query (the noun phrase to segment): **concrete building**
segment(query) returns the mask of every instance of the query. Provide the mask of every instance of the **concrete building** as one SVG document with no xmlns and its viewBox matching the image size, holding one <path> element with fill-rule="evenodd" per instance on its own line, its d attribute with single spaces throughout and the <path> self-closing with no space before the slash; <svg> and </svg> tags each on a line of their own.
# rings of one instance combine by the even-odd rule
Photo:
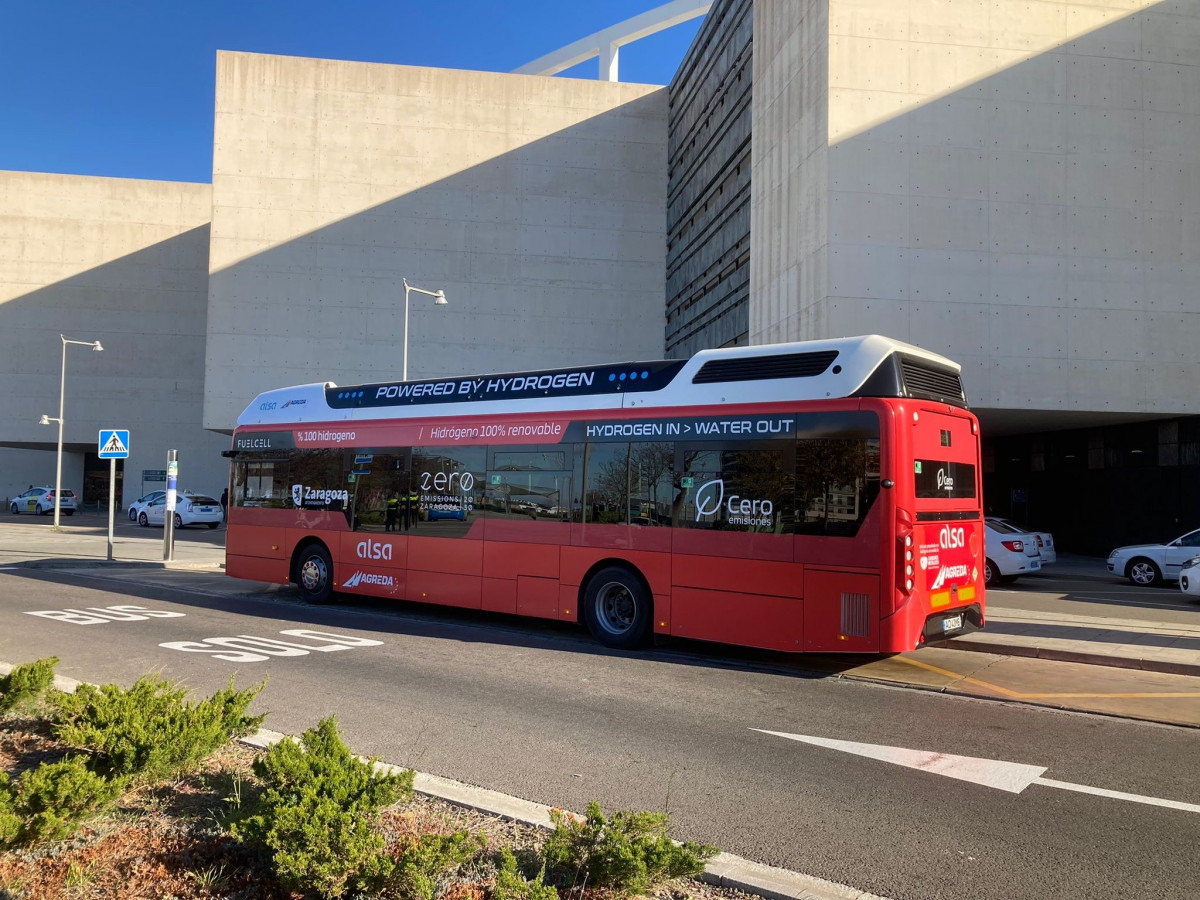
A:
<svg viewBox="0 0 1200 900">
<path fill-rule="evenodd" d="M 143 473 L 165 470 L 167 449 L 181 449 L 181 486 L 220 493 L 228 469 L 219 455 L 228 439 L 201 428 L 211 189 L 205 185 L 0 171 L 0 447 L 0 495 L 9 499 L 32 485 L 54 484 L 57 427 L 37 424 L 43 414 L 58 418 L 62 355 L 60 336 L 103 343 L 103 352 L 68 346 L 64 403 L 64 485 L 92 503 L 108 495 L 108 463 L 96 459 L 98 430 L 105 427 L 131 428 L 131 456 L 121 467 L 126 499 L 164 485 L 143 480 Z"/>
<path fill-rule="evenodd" d="M 36 418 L 56 410 L 58 333 L 105 342 L 106 353 L 68 358 L 69 486 L 79 488 L 91 435 L 99 425 L 127 425 L 150 439 L 151 457 L 130 469 L 158 469 L 166 440 L 222 478 L 218 449 L 245 401 L 261 389 L 311 381 L 365 382 L 400 373 L 403 350 L 403 281 L 447 292 L 448 307 L 412 297 L 411 377 L 542 367 L 589 360 L 687 355 L 702 347 L 882 332 L 962 361 L 967 392 L 983 423 L 987 507 L 1055 531 L 1064 549 L 1099 553 L 1122 541 L 1167 537 L 1200 524 L 1200 412 L 1195 395 L 1200 324 L 1200 0 L 717 0 L 668 88 L 624 84 L 230 53 L 218 55 L 213 185 L 168 185 L 10 173 L 0 177 L 0 447 L 10 490 L 47 479 L 54 436 Z M 601 50 L 611 74 L 620 35 L 604 32 Z"/>
<path fill-rule="evenodd" d="M 409 378 L 517 370 L 621 358 L 656 358 L 662 353 L 666 114 L 665 89 L 628 84 L 221 52 L 218 57 L 204 425 L 226 430 L 257 391 L 323 380 L 358 384 L 400 374 L 404 336 L 404 293 L 400 280 L 445 291 L 449 304 L 438 308 L 418 294 L 412 297 Z"/>
</svg>

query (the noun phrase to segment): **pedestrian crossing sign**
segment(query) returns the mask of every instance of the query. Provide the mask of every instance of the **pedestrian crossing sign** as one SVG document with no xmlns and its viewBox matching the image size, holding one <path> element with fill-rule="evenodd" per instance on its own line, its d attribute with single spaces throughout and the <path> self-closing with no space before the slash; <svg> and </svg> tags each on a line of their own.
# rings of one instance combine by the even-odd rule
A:
<svg viewBox="0 0 1200 900">
<path fill-rule="evenodd" d="M 98 448 L 98 458 L 105 459 L 129 458 L 129 430 L 109 429 L 100 429 L 99 433 Z"/>
</svg>

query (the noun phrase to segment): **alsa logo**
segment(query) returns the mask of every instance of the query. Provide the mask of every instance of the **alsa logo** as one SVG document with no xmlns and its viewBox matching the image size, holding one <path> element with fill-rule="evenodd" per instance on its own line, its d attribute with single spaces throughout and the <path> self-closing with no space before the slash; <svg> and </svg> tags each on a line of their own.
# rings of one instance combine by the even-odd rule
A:
<svg viewBox="0 0 1200 900">
<path fill-rule="evenodd" d="M 968 567 L 965 565 L 955 565 L 953 566 L 942 566 L 934 582 L 929 589 L 932 591 L 942 587 L 948 578 L 963 578 L 968 576 Z"/>
<path fill-rule="evenodd" d="M 316 489 L 295 483 L 292 487 L 292 500 L 294 505 L 298 507 L 319 504 L 328 505 L 339 499 L 343 504 L 348 503 L 349 498 L 348 491 L 344 489 Z"/>
<path fill-rule="evenodd" d="M 954 528 L 948 526 L 944 526 L 939 533 L 939 547 L 943 549 L 952 549 L 966 547 L 965 529 L 960 527 Z"/>
<path fill-rule="evenodd" d="M 360 585 L 394 586 L 394 580 L 392 576 L 367 573 L 357 571 L 345 581 L 342 586 L 346 588 L 356 587 Z"/>
<path fill-rule="evenodd" d="M 356 549 L 356 553 L 359 559 L 389 560 L 393 560 L 393 548 L 391 544 L 379 542 L 371 540 L 365 540 L 358 543 Z"/>
</svg>

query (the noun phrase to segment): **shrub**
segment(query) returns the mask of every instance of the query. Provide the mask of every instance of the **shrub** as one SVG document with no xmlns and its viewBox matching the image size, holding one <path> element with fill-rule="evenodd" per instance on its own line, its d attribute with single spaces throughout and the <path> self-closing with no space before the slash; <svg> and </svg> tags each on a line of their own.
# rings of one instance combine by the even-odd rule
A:
<svg viewBox="0 0 1200 900">
<path fill-rule="evenodd" d="M 688 842 L 677 846 L 668 835 L 669 819 L 667 813 L 645 812 L 617 812 L 607 820 L 595 801 L 588 805 L 585 821 L 577 821 L 561 810 L 553 810 L 551 816 L 554 828 L 543 849 L 543 856 L 550 871 L 564 881 L 569 878 L 576 884 L 611 888 L 622 894 L 639 893 L 662 881 L 701 873 L 706 860 L 717 852 L 716 847 Z"/>
<path fill-rule="evenodd" d="M 468 862 L 485 845 L 482 837 L 472 835 L 465 831 L 458 831 L 449 835 L 425 834 L 408 844 L 395 859 L 391 881 L 400 889 L 402 896 L 416 900 L 433 900 L 437 889 L 439 877 L 449 873 Z"/>
<path fill-rule="evenodd" d="M 35 708 L 53 682 L 55 667 L 60 660 L 56 657 L 49 657 L 30 663 L 16 666 L 9 674 L 0 678 L 0 714 L 18 710 L 29 710 Z"/>
<path fill-rule="evenodd" d="M 497 871 L 492 896 L 493 900 L 558 900 L 558 892 L 555 887 L 544 883 L 545 863 L 535 879 L 526 879 L 518 869 L 516 857 L 509 848 L 502 848 L 497 857 Z"/>
<path fill-rule="evenodd" d="M 5 772 L 0 771 L 0 851 L 16 842 L 21 830 L 21 819 L 17 813 L 16 791 Z"/>
<path fill-rule="evenodd" d="M 301 892 L 311 890 L 323 897 L 339 898 L 349 891 L 380 886 L 392 873 L 393 863 L 384 852 L 384 840 L 375 828 L 380 807 L 412 796 L 413 771 L 390 774 L 374 773 L 373 763 L 356 759 L 339 737 L 335 719 L 330 716 L 302 735 L 299 744 L 283 740 L 254 762 L 254 769 L 264 786 L 252 809 L 232 825 L 234 835 L 270 850 L 276 875 L 284 886 Z"/>
<path fill-rule="evenodd" d="M 232 676 L 228 687 L 197 703 L 187 702 L 188 690 L 177 683 L 146 674 L 127 690 L 112 684 L 96 687 L 82 683 L 73 694 L 55 695 L 55 737 L 64 744 L 96 755 L 92 765 L 100 773 L 119 777 L 170 778 L 192 768 L 231 739 L 254 732 L 265 716 L 247 716 L 245 711 L 264 686 L 264 682 L 241 692 L 235 691 Z"/>
<path fill-rule="evenodd" d="M 82 758 L 70 757 L 59 762 L 43 764 L 23 776 L 19 785 L 16 811 L 24 818 L 19 837 L 20 842 L 28 843 L 46 840 L 60 840 L 71 835 L 79 822 L 100 812 L 120 795 L 123 785 L 121 780 L 105 778 L 90 771 Z"/>
</svg>

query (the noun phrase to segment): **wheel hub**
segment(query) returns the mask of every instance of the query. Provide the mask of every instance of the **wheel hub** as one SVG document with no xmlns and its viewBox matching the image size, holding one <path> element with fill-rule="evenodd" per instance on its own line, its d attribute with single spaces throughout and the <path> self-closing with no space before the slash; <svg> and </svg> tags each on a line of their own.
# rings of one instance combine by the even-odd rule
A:
<svg viewBox="0 0 1200 900">
<path fill-rule="evenodd" d="M 300 579 L 304 588 L 309 591 L 318 591 L 324 586 L 327 576 L 327 571 L 323 560 L 316 557 L 305 560 L 300 569 Z"/>
<path fill-rule="evenodd" d="M 637 612 L 635 600 L 629 590 L 622 584 L 614 582 L 602 586 L 597 598 L 597 620 L 604 629 L 614 635 L 624 634 L 633 627 Z"/>
</svg>

